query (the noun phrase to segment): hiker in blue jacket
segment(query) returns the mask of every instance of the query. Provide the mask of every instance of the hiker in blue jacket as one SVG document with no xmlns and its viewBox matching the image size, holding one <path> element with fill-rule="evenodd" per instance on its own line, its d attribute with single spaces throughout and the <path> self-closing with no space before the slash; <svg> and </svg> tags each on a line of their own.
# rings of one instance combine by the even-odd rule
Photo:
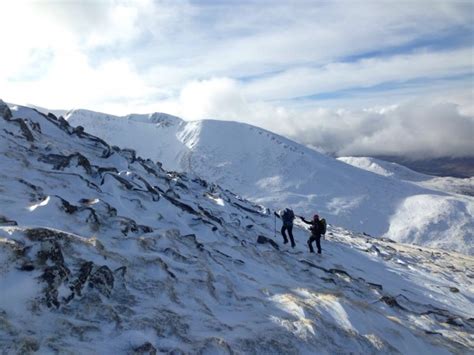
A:
<svg viewBox="0 0 474 355">
<path fill-rule="evenodd" d="M 291 209 L 287 208 L 281 213 L 281 217 L 283 224 L 281 229 L 281 233 L 282 235 L 284 240 L 284 244 L 288 244 L 288 239 L 285 232 L 288 231 L 288 233 L 291 243 L 292 248 L 294 248 L 295 244 L 292 232 L 293 226 L 293 222 L 295 218 L 294 212 Z"/>
</svg>

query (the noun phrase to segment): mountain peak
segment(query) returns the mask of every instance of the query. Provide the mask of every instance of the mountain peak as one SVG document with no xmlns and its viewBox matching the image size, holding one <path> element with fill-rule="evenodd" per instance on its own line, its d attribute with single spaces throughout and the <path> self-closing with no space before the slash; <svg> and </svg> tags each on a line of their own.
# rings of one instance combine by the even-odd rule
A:
<svg viewBox="0 0 474 355">
<path fill-rule="evenodd" d="M 132 121 L 144 123 L 151 123 L 166 127 L 172 126 L 180 124 L 184 122 L 181 118 L 166 113 L 158 112 L 148 114 L 131 114 L 124 116 Z"/>
</svg>

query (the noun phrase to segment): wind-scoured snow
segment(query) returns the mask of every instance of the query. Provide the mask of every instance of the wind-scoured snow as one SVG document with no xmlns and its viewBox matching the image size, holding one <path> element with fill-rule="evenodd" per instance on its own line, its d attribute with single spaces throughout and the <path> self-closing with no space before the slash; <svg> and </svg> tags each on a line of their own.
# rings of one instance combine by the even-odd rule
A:
<svg viewBox="0 0 474 355">
<path fill-rule="evenodd" d="M 0 103 L 0 312 L 0 344 L 4 353 L 79 353 L 83 354 L 174 353 L 232 354 L 239 353 L 279 354 L 387 353 L 421 354 L 468 353 L 474 347 L 473 292 L 474 262 L 472 257 L 455 253 L 417 247 L 369 237 L 331 225 L 323 245 L 323 256 L 309 254 L 305 245 L 308 233 L 297 219 L 295 231 L 297 249 L 287 251 L 274 234 L 279 221 L 270 210 L 240 198 L 228 190 L 207 182 L 194 174 L 169 172 L 153 161 L 138 157 L 133 151 L 115 147 L 60 118 L 22 107 L 15 107 L 11 112 Z"/>
<path fill-rule="evenodd" d="M 474 199 L 471 194 L 459 194 L 472 188 L 473 180 L 461 182 L 451 179 L 426 180 L 424 175 L 418 174 L 403 167 L 383 166 L 372 161 L 339 161 L 265 130 L 242 123 L 208 120 L 188 122 L 175 118 L 166 126 L 149 120 L 140 121 L 81 110 L 69 112 L 66 118 L 72 125 L 82 125 L 89 131 L 116 145 L 130 147 L 137 150 L 140 155 L 162 162 L 165 167 L 172 170 L 191 172 L 228 188 L 257 203 L 278 209 L 289 206 L 300 214 L 311 215 L 317 212 L 332 223 L 353 230 L 406 242 L 455 250 L 468 254 L 474 254 Z"/>
</svg>

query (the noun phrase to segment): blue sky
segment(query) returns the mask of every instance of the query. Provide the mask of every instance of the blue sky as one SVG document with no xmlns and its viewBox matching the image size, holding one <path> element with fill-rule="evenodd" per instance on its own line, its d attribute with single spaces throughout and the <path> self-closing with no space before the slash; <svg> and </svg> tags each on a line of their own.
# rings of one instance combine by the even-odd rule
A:
<svg viewBox="0 0 474 355">
<path fill-rule="evenodd" d="M 474 112 L 474 49 L 474 4 L 470 1 L 406 0 L 402 1 L 162 1 L 33 1 L 7 0 L 0 3 L 0 40 L 3 49 L 0 58 L 0 96 L 9 102 L 34 104 L 51 108 L 85 108 L 117 114 L 164 111 L 189 119 L 216 118 L 242 121 L 265 127 L 307 143 L 319 145 L 300 132 L 326 131 L 335 125 L 330 120 L 346 121 L 375 110 L 388 122 L 397 119 L 384 117 L 400 109 L 422 103 L 430 113 L 433 105 L 456 105 L 454 113 L 471 122 Z M 471 146 L 437 153 L 459 155 Z M 337 140 L 347 139 L 347 132 L 340 138 L 334 131 L 331 137 Z M 355 131 L 350 142 L 355 143 L 359 132 Z"/>
</svg>

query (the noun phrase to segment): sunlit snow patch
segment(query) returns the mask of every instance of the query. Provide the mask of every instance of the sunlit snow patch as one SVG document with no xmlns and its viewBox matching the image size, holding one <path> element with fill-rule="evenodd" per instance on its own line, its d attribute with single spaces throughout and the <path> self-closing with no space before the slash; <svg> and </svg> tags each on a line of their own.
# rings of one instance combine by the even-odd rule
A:
<svg viewBox="0 0 474 355">
<path fill-rule="evenodd" d="M 304 302 L 309 306 L 314 307 L 327 319 L 331 317 L 338 326 L 346 330 L 355 331 L 355 330 L 349 319 L 349 317 L 347 313 L 341 304 L 341 299 L 337 296 L 332 294 L 326 293 L 317 293 L 311 292 L 306 289 L 298 289 L 294 291 L 299 295 L 304 298 Z"/>
<path fill-rule="evenodd" d="M 29 207 L 28 208 L 29 211 L 32 212 L 38 208 L 39 207 L 45 206 L 49 203 L 50 197 L 51 196 L 47 196 L 46 198 L 39 203 L 31 206 Z"/>
<path fill-rule="evenodd" d="M 284 317 L 271 316 L 270 320 L 298 336 L 304 339 L 311 335 L 315 335 L 312 321 L 306 317 L 304 310 L 298 303 L 299 300 L 291 294 L 282 294 L 271 297 L 271 300 L 278 305 L 276 306 L 295 318 L 295 320 L 282 318 Z"/>
<path fill-rule="evenodd" d="M 223 206 L 225 205 L 224 200 L 221 198 L 220 197 L 209 194 L 207 194 L 207 197 L 212 200 L 212 201 L 218 205 Z"/>
</svg>

